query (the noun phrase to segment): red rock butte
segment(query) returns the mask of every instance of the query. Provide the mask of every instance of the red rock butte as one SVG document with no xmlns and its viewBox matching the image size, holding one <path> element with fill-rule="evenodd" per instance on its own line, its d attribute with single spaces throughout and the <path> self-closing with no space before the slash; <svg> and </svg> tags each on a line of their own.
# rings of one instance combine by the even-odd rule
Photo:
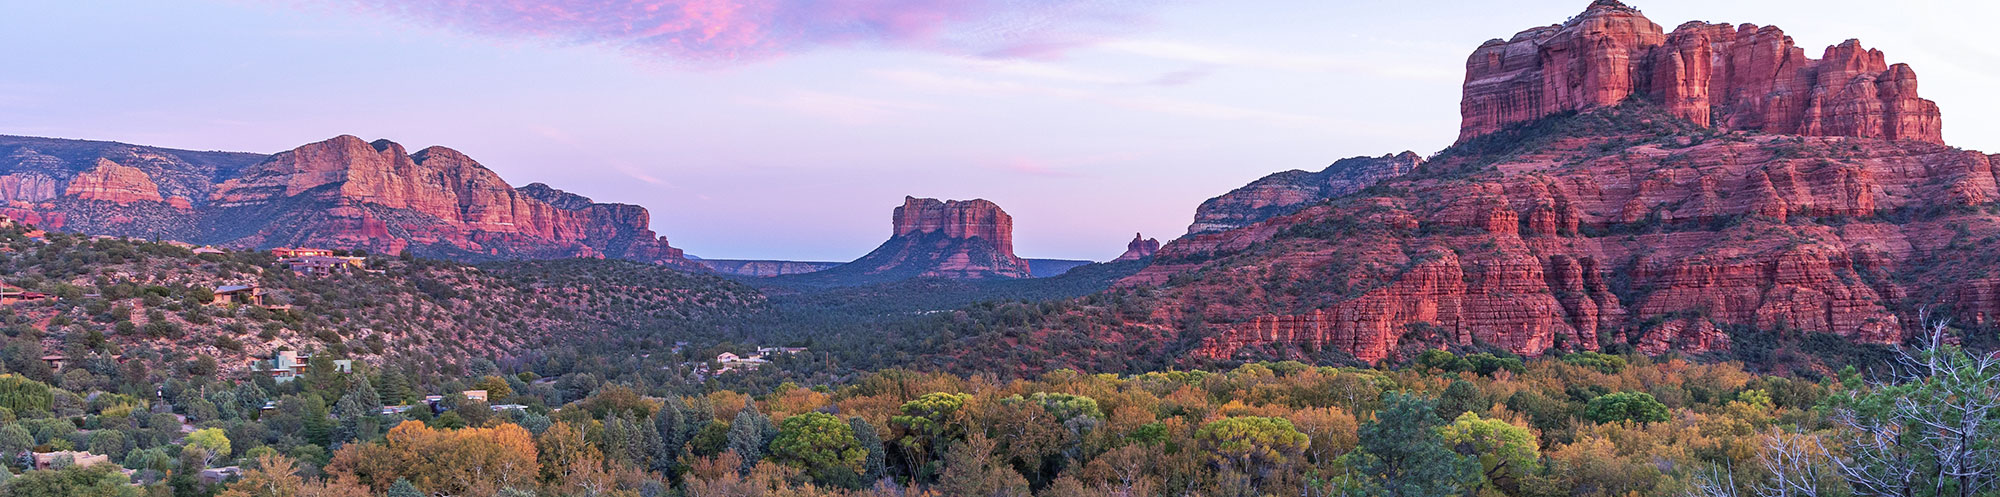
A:
<svg viewBox="0 0 2000 497">
<path fill-rule="evenodd" d="M 1636 9 L 1614 0 L 1599 0 L 1565 23 L 1525 30 L 1508 40 L 1491 39 L 1469 57 L 1461 107 L 1461 142 L 1555 114 L 1612 106 L 1637 95 L 1664 107 L 1668 113 L 1704 126 L 1779 134 L 1858 137 L 1942 143 L 1942 121 L 1938 105 L 1919 96 L 1915 72 L 1906 64 L 1888 64 L 1882 51 L 1866 49 L 1855 39 L 1827 48 L 1820 59 L 1812 59 L 1777 27 L 1689 22 L 1667 33 Z"/>
<path fill-rule="evenodd" d="M 1139 260 L 1153 257 L 1160 247 L 1160 242 L 1156 239 L 1146 238 L 1140 233 L 1135 233 L 1134 239 L 1128 243 L 1127 250 L 1112 262 Z"/>
</svg>

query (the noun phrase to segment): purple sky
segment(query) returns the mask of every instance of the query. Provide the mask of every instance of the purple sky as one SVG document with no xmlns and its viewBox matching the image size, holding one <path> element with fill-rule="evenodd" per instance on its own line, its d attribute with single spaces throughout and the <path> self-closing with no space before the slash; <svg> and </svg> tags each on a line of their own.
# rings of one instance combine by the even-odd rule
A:
<svg viewBox="0 0 2000 497">
<path fill-rule="evenodd" d="M 1167 240 L 1183 232 L 1198 202 L 1275 171 L 1320 168 L 1338 158 L 1413 150 L 1428 155 L 1453 140 L 1464 59 L 1480 42 L 1572 16 L 1590 2 L 1156 0 L 637 0 L 615 1 L 433 0 L 107 1 L 0 3 L 0 44 L 10 47 L 0 79 L 0 133 L 112 140 L 180 148 L 275 152 L 340 134 L 396 140 L 413 150 L 436 143 L 465 151 L 517 186 L 540 181 L 603 201 L 637 203 L 653 210 L 655 228 L 692 254 L 714 258 L 852 260 L 888 237 L 890 211 L 906 195 L 996 201 L 1015 216 L 1017 252 L 1030 257 L 1109 259 L 1136 230 Z M 1949 143 L 2000 152 L 2000 108 L 1999 37 L 1983 24 L 2000 9 L 1976 2 L 1774 1 L 1676 0 L 1632 3 L 1668 29 L 1687 20 L 1776 24 L 1816 55 L 1824 46 L 1855 37 L 1918 70 L 1925 95 L 1943 106 Z"/>
</svg>

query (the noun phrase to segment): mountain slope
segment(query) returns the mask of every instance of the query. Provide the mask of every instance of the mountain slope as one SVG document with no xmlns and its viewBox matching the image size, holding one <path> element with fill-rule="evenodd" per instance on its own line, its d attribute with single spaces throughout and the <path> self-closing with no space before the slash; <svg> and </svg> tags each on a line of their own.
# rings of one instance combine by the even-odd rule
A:
<svg viewBox="0 0 2000 497">
<path fill-rule="evenodd" d="M 471 260 L 510 258 L 612 257 L 700 269 L 649 229 L 649 212 L 638 206 L 600 203 L 538 184 L 516 189 L 479 163 L 449 148 L 431 147 L 408 155 L 399 144 L 383 140 L 369 143 L 352 136 L 343 136 L 273 155 L 185 151 L 114 143 L 0 136 L 0 212 L 40 226 L 88 233 L 146 237 L 246 248 L 303 245 L 393 253 L 408 249 L 421 255 Z"/>
</svg>

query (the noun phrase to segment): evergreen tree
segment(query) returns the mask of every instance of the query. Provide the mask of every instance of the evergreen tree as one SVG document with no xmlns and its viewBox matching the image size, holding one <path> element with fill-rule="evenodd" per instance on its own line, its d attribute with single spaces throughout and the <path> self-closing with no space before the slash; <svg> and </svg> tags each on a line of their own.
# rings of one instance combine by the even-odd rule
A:
<svg viewBox="0 0 2000 497">
<path fill-rule="evenodd" d="M 867 457 L 863 467 L 862 476 L 865 482 L 874 482 L 886 477 L 886 451 L 882 440 L 879 436 L 874 426 L 861 417 L 853 417 L 848 421 L 860 446 L 867 451 Z"/>
<path fill-rule="evenodd" d="M 424 497 L 424 494 L 413 484 L 407 480 L 399 478 L 391 485 L 386 494 L 386 497 Z"/>
<path fill-rule="evenodd" d="M 1440 396 L 1438 403 L 1437 415 L 1442 419 L 1450 420 L 1458 418 L 1462 414 L 1469 412 L 1477 413 L 1484 412 L 1491 406 L 1477 386 L 1470 382 L 1463 379 L 1457 379 L 1452 382 Z"/>
<path fill-rule="evenodd" d="M 747 403 L 731 424 L 728 436 L 728 449 L 735 451 L 742 461 L 742 469 L 746 472 L 762 459 L 767 445 L 765 436 L 767 432 L 774 433 L 776 429 L 768 418 L 756 410 L 754 403 Z"/>
<path fill-rule="evenodd" d="M 693 430 L 688 429 L 686 413 L 688 406 L 676 396 L 668 396 L 664 407 L 654 416 L 652 424 L 658 437 L 658 444 L 650 447 L 654 450 L 651 455 L 651 469 L 671 476 L 676 463 L 685 452 L 687 443 Z"/>
<path fill-rule="evenodd" d="M 1479 465 L 1476 459 L 1461 455 L 1447 448 L 1438 428 L 1445 423 L 1436 415 L 1437 405 L 1432 400 L 1411 394 L 1388 393 L 1375 419 L 1360 427 L 1358 432 L 1359 444 L 1357 450 L 1345 456 L 1347 466 L 1357 472 L 1360 494 L 1405 497 L 1445 497 L 1465 494 L 1467 488 L 1480 483 Z"/>
</svg>

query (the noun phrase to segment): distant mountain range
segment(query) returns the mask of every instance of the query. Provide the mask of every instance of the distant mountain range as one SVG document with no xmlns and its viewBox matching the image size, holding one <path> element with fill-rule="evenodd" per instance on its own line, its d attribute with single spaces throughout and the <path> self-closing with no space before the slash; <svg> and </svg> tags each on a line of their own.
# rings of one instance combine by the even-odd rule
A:
<svg viewBox="0 0 2000 497">
<path fill-rule="evenodd" d="M 656 263 L 687 269 L 701 269 L 649 228 L 649 213 L 641 206 L 599 203 L 537 183 L 515 189 L 489 169 L 454 149 L 433 146 L 410 154 L 400 145 L 386 140 L 370 142 L 346 135 L 272 155 L 188 151 L 110 142 L 0 136 L 0 213 L 48 228 L 88 233 L 166 239 L 239 248 L 313 246 L 394 254 L 406 250 L 420 255 L 466 260 L 604 257 Z"/>
</svg>

